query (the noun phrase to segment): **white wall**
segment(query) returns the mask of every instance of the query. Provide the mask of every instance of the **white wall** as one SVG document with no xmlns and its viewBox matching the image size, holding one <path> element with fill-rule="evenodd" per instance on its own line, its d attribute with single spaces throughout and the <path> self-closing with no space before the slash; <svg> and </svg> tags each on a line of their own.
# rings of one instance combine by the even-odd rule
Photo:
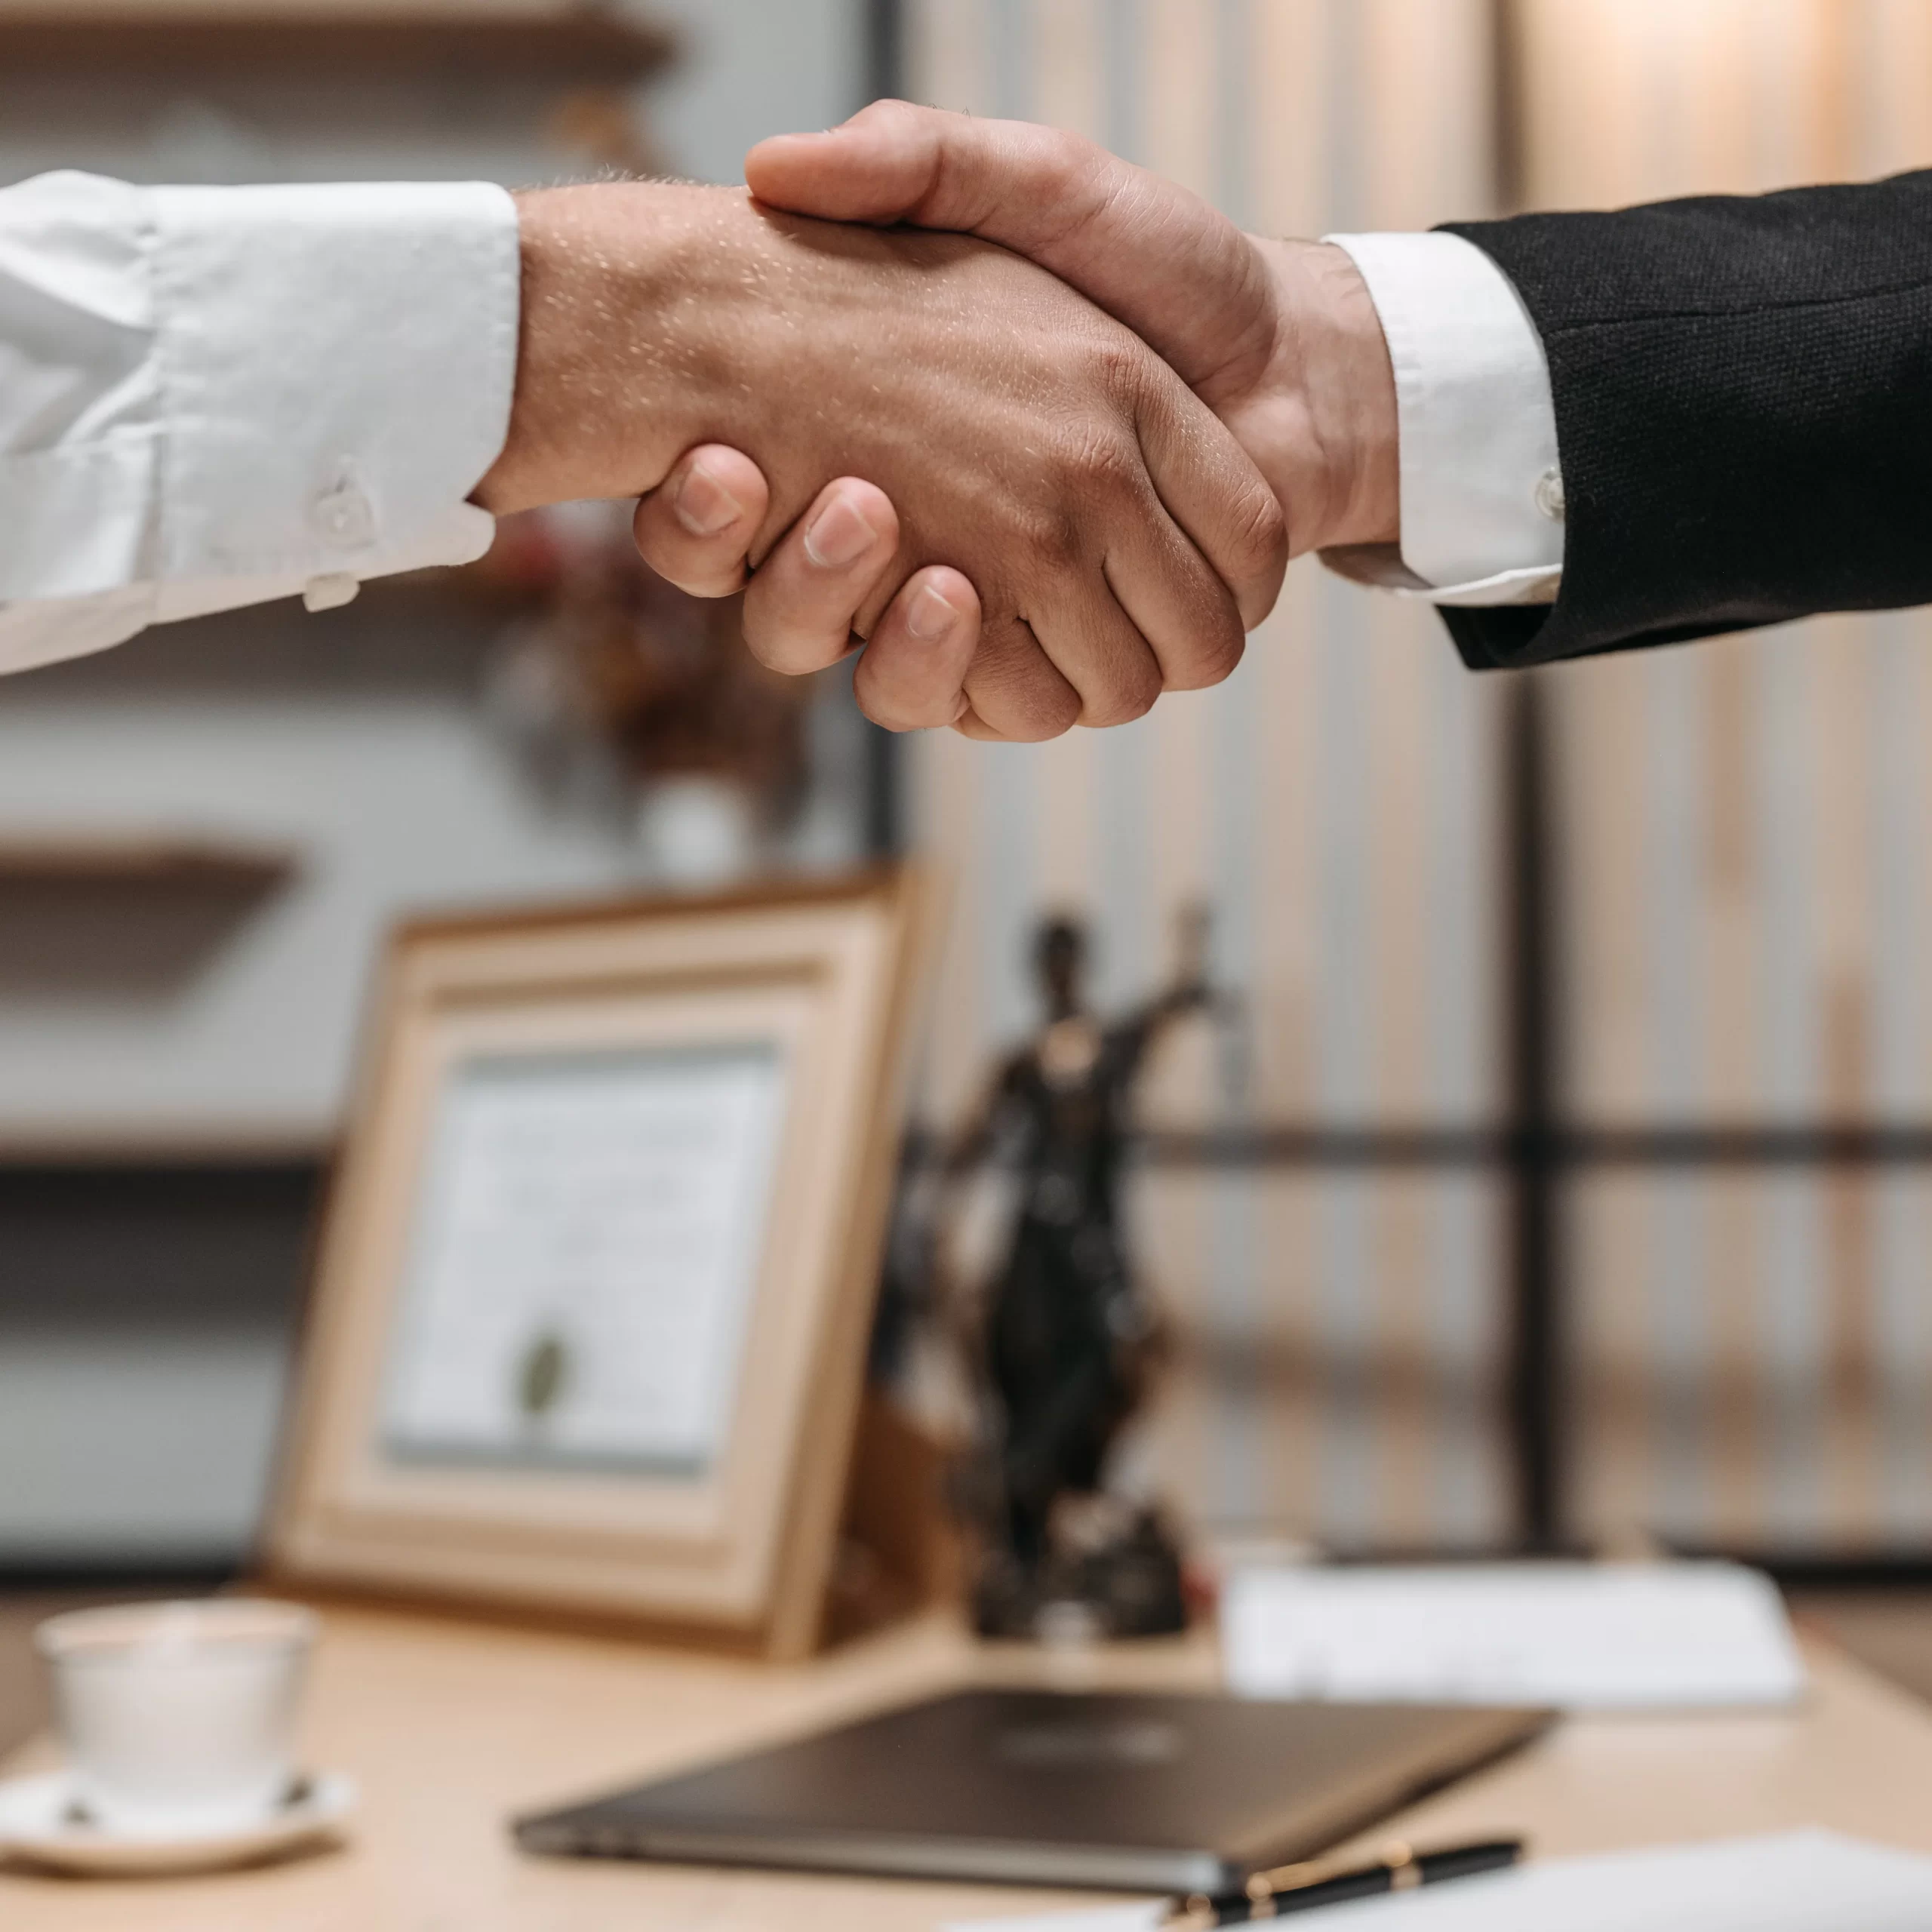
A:
<svg viewBox="0 0 1932 1932">
<path fill-rule="evenodd" d="M 158 971 L 153 954 L 169 912 L 93 892 L 38 937 L 0 896 L 0 1143 L 119 1144 L 160 1155 L 185 1140 L 322 1144 L 334 1130 L 370 961 L 390 919 L 416 906 L 580 893 L 636 876 L 635 854 L 607 831 L 546 813 L 482 714 L 476 669 L 501 619 L 433 610 L 422 598 L 372 589 L 348 610 L 312 620 L 292 605 L 154 633 L 99 661 L 0 681 L 0 837 L 29 829 L 152 824 L 289 841 L 302 853 L 298 878 L 208 934 L 193 959 Z M 32 1220 L 14 1204 L 0 1239 L 0 1563 L 202 1561 L 246 1546 L 275 1426 L 301 1235 L 297 1196 L 251 1235 L 212 1210 L 193 1254 L 180 1222 L 156 1223 L 160 1272 L 129 1248 L 125 1224 L 75 1198 Z M 0 74 L 0 184 L 55 166 L 78 166 L 146 180 L 490 177 L 515 185 L 581 171 L 546 130 L 547 101 L 526 90 L 283 85 L 162 97 L 128 87 L 12 85 Z M 859 103 L 864 77 L 863 0 L 663 0 L 685 42 L 686 60 L 648 90 L 648 126 L 669 162 L 693 177 L 737 181 L 744 148 L 764 134 L 836 122 Z M 827 769 L 806 841 L 811 857 L 835 862 L 857 835 L 863 790 L 850 698 L 832 688 L 811 721 Z M 221 1282 L 221 1306 L 188 1318 L 192 1284 Z"/>
<path fill-rule="evenodd" d="M 722 182 L 740 181 L 743 154 L 768 134 L 828 128 L 862 105 L 866 72 L 866 0 L 651 0 L 650 16 L 673 26 L 684 45 L 677 69 L 646 91 L 650 125 L 673 165 L 697 179 Z"/>
<path fill-rule="evenodd" d="M 334 1130 L 367 967 L 383 929 L 404 909 L 600 890 L 640 877 L 638 855 L 607 830 L 546 815 L 478 710 L 476 676 L 447 674 L 453 658 L 488 653 L 502 619 L 429 612 L 372 590 L 346 611 L 314 620 L 290 605 L 137 639 L 109 666 L 55 670 L 0 683 L 0 838 L 19 830 L 149 825 L 288 841 L 303 854 L 300 875 L 208 950 L 204 969 L 163 989 L 94 980 L 78 992 L 9 976 L 6 904 L 0 901 L 0 1146 L 324 1141 Z M 487 176 L 514 184 L 580 171 L 582 160 L 554 142 L 543 90 L 280 82 L 168 91 L 122 83 L 9 88 L 0 75 L 0 183 L 54 166 L 81 166 L 146 180 Z M 674 27 L 681 57 L 644 93 L 643 124 L 673 166 L 697 177 L 737 180 L 744 149 L 764 133 L 835 122 L 859 103 L 866 75 L 866 0 L 654 0 L 638 10 Z M 831 689 L 813 740 L 828 758 L 805 844 L 821 863 L 855 854 L 863 819 L 863 750 L 845 695 Z M 385 661 L 420 663 L 423 624 L 437 630 L 441 675 L 384 679 Z M 103 946 L 137 949 L 155 935 L 93 908 Z M 207 653 L 211 639 L 224 670 L 176 678 L 171 666 Z M 329 669 L 348 640 L 359 668 L 346 682 Z M 251 638 L 281 668 L 258 674 Z"/>
</svg>

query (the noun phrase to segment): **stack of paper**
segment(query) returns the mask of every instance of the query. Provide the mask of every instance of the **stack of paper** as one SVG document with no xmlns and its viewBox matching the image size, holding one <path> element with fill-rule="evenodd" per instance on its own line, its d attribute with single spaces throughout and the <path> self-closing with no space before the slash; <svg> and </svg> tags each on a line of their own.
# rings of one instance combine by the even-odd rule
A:
<svg viewBox="0 0 1932 1932">
<path fill-rule="evenodd" d="M 1731 1563 L 1703 1562 L 1607 1564 L 1571 1564 L 1340 1567 L 1281 1566 L 1235 1571 L 1223 1592 L 1221 1632 L 1227 1684 L 1240 1695 L 1286 1698 L 1547 1705 L 1571 1709 L 1687 1709 L 1787 1703 L 1802 1694 L 1805 1672 L 1776 1588 L 1763 1575 Z"/>
<path fill-rule="evenodd" d="M 1805 1832 L 1530 1864 L 1500 1875 L 1446 1881 L 1420 1890 L 1289 1915 L 1281 1921 L 1284 1932 L 1924 1932 L 1932 1925 L 1932 1860 L 1819 1832 Z M 989 1932 L 1152 1932 L 1168 1909 L 1165 1901 L 974 1923 Z"/>
</svg>

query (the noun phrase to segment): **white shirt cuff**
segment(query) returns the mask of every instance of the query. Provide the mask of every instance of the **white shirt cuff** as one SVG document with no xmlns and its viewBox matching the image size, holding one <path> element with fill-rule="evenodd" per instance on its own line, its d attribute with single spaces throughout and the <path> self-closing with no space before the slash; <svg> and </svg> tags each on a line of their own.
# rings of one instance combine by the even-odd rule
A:
<svg viewBox="0 0 1932 1932">
<path fill-rule="evenodd" d="M 520 272 L 515 206 L 500 187 L 466 184 L 155 189 L 152 193 L 162 417 L 165 437 L 152 571 L 174 616 L 209 607 L 184 587 L 238 579 L 361 578 L 429 563 L 469 561 L 488 546 L 493 520 L 466 500 L 505 441 L 515 376 Z"/>
<path fill-rule="evenodd" d="M 155 623 L 298 593 L 318 609 L 348 601 L 366 577 L 475 558 L 489 546 L 493 520 L 466 500 L 505 440 L 514 384 L 521 285 L 517 214 L 509 195 L 488 184 L 145 189 L 69 172 L 0 189 L 0 672 L 101 648 Z"/>
<path fill-rule="evenodd" d="M 1400 556 L 1368 549 L 1324 553 L 1324 561 L 1355 580 L 1439 603 L 1489 605 L 1550 601 L 1559 582 L 1563 552 L 1563 498 L 1549 373 L 1541 340 L 1514 286 L 1488 256 L 1459 235 L 1435 233 L 1327 235 L 1356 262 L 1376 307 L 1390 351 L 1398 408 L 1401 515 Z"/>
<path fill-rule="evenodd" d="M 1443 586 L 1431 586 L 1406 565 L 1401 549 L 1393 544 L 1331 547 L 1319 552 L 1323 564 L 1339 575 L 1399 597 L 1442 605 L 1480 607 L 1553 602 L 1561 580 L 1561 569 L 1533 566 L 1497 572 L 1485 577 Z"/>
</svg>

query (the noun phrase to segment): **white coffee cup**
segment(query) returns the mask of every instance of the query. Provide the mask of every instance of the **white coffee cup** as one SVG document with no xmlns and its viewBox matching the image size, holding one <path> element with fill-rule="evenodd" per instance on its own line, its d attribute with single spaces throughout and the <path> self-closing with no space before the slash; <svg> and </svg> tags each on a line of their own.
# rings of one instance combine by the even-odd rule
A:
<svg viewBox="0 0 1932 1932">
<path fill-rule="evenodd" d="M 125 1835 L 165 1838 L 220 1832 L 257 1823 L 283 1802 L 291 1781 L 292 1730 L 305 1668 L 319 1620 L 298 1605 L 237 1598 L 126 1606 L 62 1614 L 38 1626 L 35 1644 L 51 1673 L 57 1722 L 66 1747 L 78 1801 L 94 1822 Z"/>
</svg>

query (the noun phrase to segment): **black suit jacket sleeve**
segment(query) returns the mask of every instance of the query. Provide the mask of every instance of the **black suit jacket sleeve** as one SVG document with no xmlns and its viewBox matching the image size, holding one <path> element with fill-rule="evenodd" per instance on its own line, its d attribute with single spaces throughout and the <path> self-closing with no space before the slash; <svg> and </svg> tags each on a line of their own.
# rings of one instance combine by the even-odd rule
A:
<svg viewBox="0 0 1932 1932">
<path fill-rule="evenodd" d="M 1813 187 L 1758 198 L 1705 197 L 1614 212 L 1540 214 L 1451 226 L 1495 260 L 1519 291 L 1547 351 L 1567 506 L 1563 578 L 1555 605 L 1443 611 L 1464 660 L 1477 668 L 1527 664 L 1777 623 L 1818 611 L 1892 608 L 1932 601 L 1932 171 L 1868 185 Z"/>
</svg>

